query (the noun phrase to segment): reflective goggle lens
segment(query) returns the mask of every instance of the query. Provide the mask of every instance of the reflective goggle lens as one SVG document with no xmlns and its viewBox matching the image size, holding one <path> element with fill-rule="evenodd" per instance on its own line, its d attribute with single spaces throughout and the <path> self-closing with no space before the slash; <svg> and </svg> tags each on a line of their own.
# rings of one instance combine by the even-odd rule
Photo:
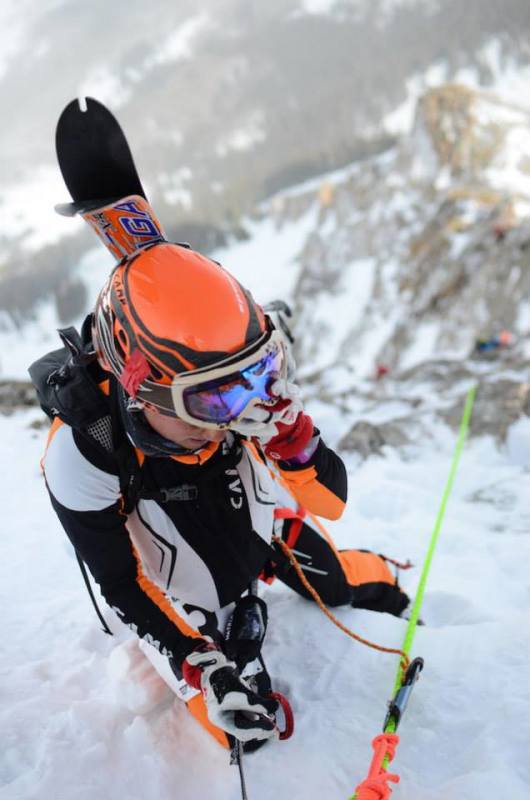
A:
<svg viewBox="0 0 530 800">
<path fill-rule="evenodd" d="M 244 410 L 250 400 L 256 398 L 266 401 L 273 399 L 269 391 L 271 385 L 281 374 L 283 366 L 283 351 L 279 348 L 270 352 L 253 365 L 231 375 L 186 388 L 183 393 L 184 404 L 188 413 L 197 420 L 222 424 L 226 424 L 237 418 Z"/>
</svg>

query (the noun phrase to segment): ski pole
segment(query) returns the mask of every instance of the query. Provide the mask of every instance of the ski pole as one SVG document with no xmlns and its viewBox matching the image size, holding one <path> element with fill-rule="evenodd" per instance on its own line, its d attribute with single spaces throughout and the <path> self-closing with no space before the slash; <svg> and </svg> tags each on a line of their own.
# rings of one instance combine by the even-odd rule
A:
<svg viewBox="0 0 530 800">
<path fill-rule="evenodd" d="M 395 733 L 401 720 L 414 686 L 423 668 L 423 659 L 415 658 L 406 668 L 400 659 L 394 685 L 394 696 L 390 703 L 383 727 L 383 733 L 375 737 L 372 743 L 374 753 L 367 777 L 359 784 L 350 800 L 389 800 L 392 790 L 387 782 L 396 783 L 400 780 L 399 775 L 388 773 L 387 768 L 394 757 L 399 738 Z M 428 548 L 405 635 L 402 650 L 409 657 L 419 618 L 427 580 L 456 473 L 468 431 L 477 389 L 475 385 L 468 392 L 460 424 L 458 437 L 450 469 Z"/>
<path fill-rule="evenodd" d="M 231 764 L 237 765 L 239 773 L 242 800 L 248 800 L 248 795 L 247 795 L 245 778 L 243 766 L 243 747 L 241 742 L 236 739 L 233 746 L 231 754 Z"/>
</svg>

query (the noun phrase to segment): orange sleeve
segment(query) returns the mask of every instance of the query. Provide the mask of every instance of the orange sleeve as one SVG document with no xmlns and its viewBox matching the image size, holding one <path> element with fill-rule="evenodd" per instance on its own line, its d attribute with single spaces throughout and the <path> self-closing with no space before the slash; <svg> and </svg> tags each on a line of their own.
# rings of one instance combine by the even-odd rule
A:
<svg viewBox="0 0 530 800">
<path fill-rule="evenodd" d="M 316 467 L 313 465 L 304 469 L 292 470 L 285 470 L 280 468 L 280 473 L 287 486 L 301 506 L 313 514 L 332 520 L 340 519 L 345 507 L 345 499 L 343 499 L 331 489 L 320 482 Z"/>
<path fill-rule="evenodd" d="M 342 459 L 320 439 L 314 452 L 306 463 L 300 465 L 295 458 L 288 461 L 278 461 L 277 465 L 282 478 L 299 503 L 311 513 L 332 520 L 340 518 L 344 510 L 347 498 L 347 473 Z"/>
</svg>

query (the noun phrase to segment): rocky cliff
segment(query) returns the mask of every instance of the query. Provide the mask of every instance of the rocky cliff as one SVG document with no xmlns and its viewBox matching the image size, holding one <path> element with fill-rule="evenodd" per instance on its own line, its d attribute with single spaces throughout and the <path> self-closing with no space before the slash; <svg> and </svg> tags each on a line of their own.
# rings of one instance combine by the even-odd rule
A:
<svg viewBox="0 0 530 800">
<path fill-rule="evenodd" d="M 461 401 L 464 388 L 477 379 L 486 385 L 483 414 L 478 402 L 473 432 L 494 432 L 502 439 L 515 412 L 528 413 L 530 293 L 530 115 L 495 96 L 456 85 L 446 85 L 427 93 L 418 105 L 414 129 L 396 148 L 290 196 L 286 192 L 272 204 L 282 225 L 300 218 L 312 207 L 318 208 L 317 220 L 298 255 L 298 279 L 292 296 L 298 335 L 297 356 L 310 395 L 346 414 L 372 413 L 382 405 L 405 401 L 399 416 L 418 421 L 427 399 L 445 420 L 456 421 L 450 408 Z M 395 444 L 407 438 L 394 432 L 383 432 L 383 438 Z M 354 446 L 354 436 L 345 435 L 342 446 Z"/>
</svg>

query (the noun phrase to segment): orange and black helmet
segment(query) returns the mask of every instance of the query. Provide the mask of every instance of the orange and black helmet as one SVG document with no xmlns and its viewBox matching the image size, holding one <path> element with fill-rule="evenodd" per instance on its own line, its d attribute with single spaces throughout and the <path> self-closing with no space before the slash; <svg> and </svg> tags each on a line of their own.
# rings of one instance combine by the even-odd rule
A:
<svg viewBox="0 0 530 800">
<path fill-rule="evenodd" d="M 116 376 L 129 395 L 166 413 L 175 413 L 171 390 L 177 376 L 207 372 L 214 366 L 234 363 L 258 350 L 271 334 L 267 317 L 248 291 L 232 276 L 215 262 L 184 246 L 168 243 L 158 243 L 123 261 L 115 268 L 100 294 L 95 309 L 93 327 L 93 342 L 101 365 Z"/>
</svg>

